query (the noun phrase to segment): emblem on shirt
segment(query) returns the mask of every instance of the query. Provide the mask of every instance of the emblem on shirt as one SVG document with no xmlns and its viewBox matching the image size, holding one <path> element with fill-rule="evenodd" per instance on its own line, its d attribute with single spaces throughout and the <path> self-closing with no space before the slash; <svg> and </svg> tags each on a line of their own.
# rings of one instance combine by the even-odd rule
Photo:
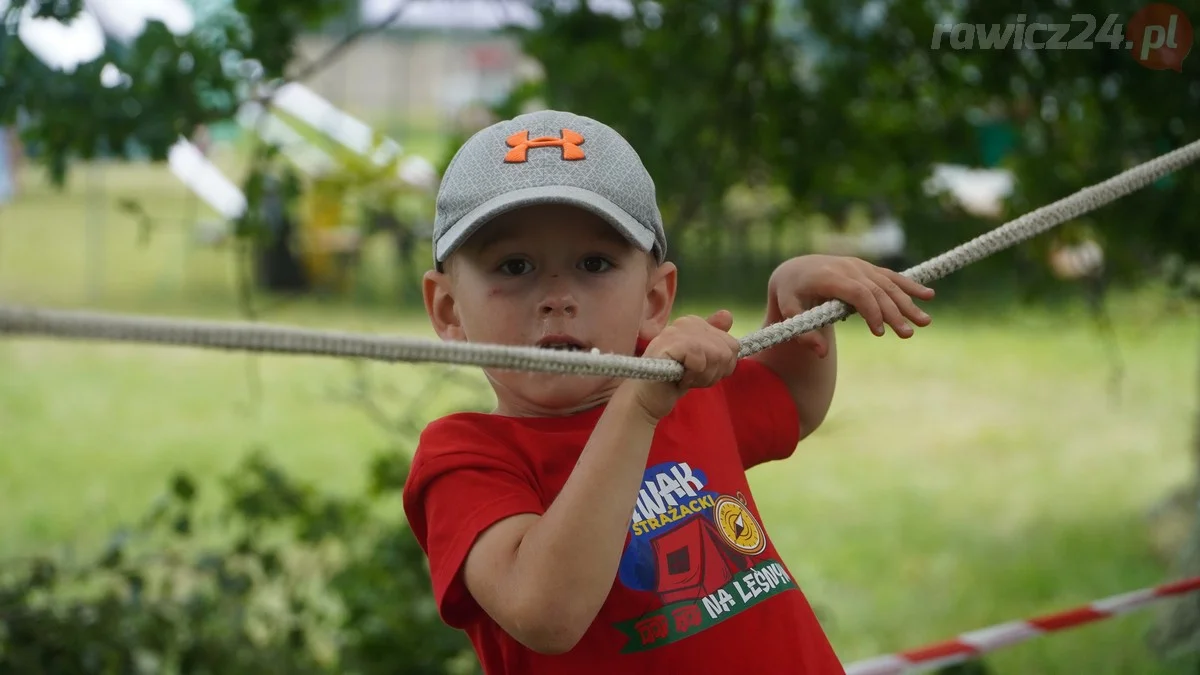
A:
<svg viewBox="0 0 1200 675">
<path fill-rule="evenodd" d="M 767 549 L 767 536 L 742 494 L 724 495 L 708 489 L 705 473 L 685 463 L 666 463 L 647 468 L 633 513 L 629 541 L 621 559 L 618 576 L 621 583 L 631 590 L 655 593 L 663 606 L 615 626 L 628 637 L 624 652 L 642 651 L 668 644 L 700 632 L 786 590 L 798 587 L 780 562 L 757 558 Z"/>
<path fill-rule="evenodd" d="M 747 506 L 744 497 L 739 493 L 736 499 L 726 496 L 720 497 L 713 508 L 713 519 L 726 544 L 735 550 L 748 555 L 760 554 L 766 548 L 766 539 L 762 530 Z"/>
</svg>

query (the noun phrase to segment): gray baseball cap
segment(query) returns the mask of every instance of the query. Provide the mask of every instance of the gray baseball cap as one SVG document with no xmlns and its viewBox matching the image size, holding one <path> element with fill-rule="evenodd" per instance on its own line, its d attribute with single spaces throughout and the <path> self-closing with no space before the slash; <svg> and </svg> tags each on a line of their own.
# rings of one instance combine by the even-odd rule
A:
<svg viewBox="0 0 1200 675">
<path fill-rule="evenodd" d="M 459 148 L 445 172 L 438 192 L 433 237 L 434 260 L 438 270 L 447 257 L 488 221 L 508 211 L 536 204 L 566 204 L 583 208 L 603 218 L 641 250 L 654 253 L 659 262 L 665 261 L 666 241 L 653 180 L 629 142 L 609 126 L 588 117 L 560 111 L 547 110 L 522 115 L 494 124 L 476 133 Z"/>
</svg>

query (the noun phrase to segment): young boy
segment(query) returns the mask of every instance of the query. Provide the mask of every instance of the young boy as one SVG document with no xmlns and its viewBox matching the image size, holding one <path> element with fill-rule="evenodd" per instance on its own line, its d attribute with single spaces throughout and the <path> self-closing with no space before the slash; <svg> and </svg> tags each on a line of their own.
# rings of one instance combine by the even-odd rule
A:
<svg viewBox="0 0 1200 675">
<path fill-rule="evenodd" d="M 499 403 L 492 414 L 462 413 L 436 420 L 423 431 L 405 489 L 404 506 L 413 531 L 429 558 L 436 601 L 443 621 L 468 633 L 487 675 L 694 673 L 821 675 L 844 672 L 803 594 L 766 533 L 746 478 L 747 468 L 790 456 L 799 442 L 820 424 L 831 402 L 836 372 L 833 330 L 827 327 L 740 361 L 729 312 L 671 320 L 678 270 L 665 260 L 666 242 L 651 178 L 626 140 L 601 122 L 564 112 L 544 111 L 497 123 L 466 141 L 447 168 L 438 197 L 434 239 L 435 268 L 424 277 L 424 302 L 434 328 L 445 339 L 668 358 L 684 364 L 681 383 L 506 371 L 486 372 Z M 851 258 L 805 256 L 782 263 L 769 280 L 766 322 L 774 323 L 834 297 L 850 303 L 879 336 L 887 323 L 903 338 L 931 320 L 909 297 L 931 299 L 932 291 L 891 271 Z"/>
</svg>

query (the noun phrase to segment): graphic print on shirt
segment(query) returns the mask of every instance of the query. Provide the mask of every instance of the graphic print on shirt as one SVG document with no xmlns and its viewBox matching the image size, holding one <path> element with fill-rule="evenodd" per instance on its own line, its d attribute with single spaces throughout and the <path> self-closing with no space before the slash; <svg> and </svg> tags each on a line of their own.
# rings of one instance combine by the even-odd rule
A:
<svg viewBox="0 0 1200 675">
<path fill-rule="evenodd" d="M 665 463 L 647 468 L 632 518 L 629 542 L 620 561 L 618 578 L 628 589 L 656 594 L 663 606 L 646 614 L 618 623 L 615 627 L 628 637 L 623 653 L 649 650 L 694 635 L 786 590 L 798 587 L 779 561 L 760 557 L 767 547 L 766 535 L 741 493 L 726 495 L 707 489 L 708 480 L 704 472 L 685 463 Z"/>
</svg>

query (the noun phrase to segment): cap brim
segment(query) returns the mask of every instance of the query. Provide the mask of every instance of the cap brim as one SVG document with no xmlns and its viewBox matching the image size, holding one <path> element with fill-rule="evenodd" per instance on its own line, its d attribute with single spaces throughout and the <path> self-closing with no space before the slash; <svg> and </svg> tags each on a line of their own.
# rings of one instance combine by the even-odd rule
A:
<svg viewBox="0 0 1200 675">
<path fill-rule="evenodd" d="M 440 265 L 448 256 L 479 229 L 484 224 L 503 213 L 528 206 L 544 204 L 561 204 L 579 207 L 600 216 L 639 249 L 648 252 L 654 249 L 655 233 L 643 225 L 610 200 L 594 192 L 571 186 L 539 186 L 507 192 L 481 204 L 452 225 L 438 240 L 435 247 L 435 262 Z"/>
</svg>

